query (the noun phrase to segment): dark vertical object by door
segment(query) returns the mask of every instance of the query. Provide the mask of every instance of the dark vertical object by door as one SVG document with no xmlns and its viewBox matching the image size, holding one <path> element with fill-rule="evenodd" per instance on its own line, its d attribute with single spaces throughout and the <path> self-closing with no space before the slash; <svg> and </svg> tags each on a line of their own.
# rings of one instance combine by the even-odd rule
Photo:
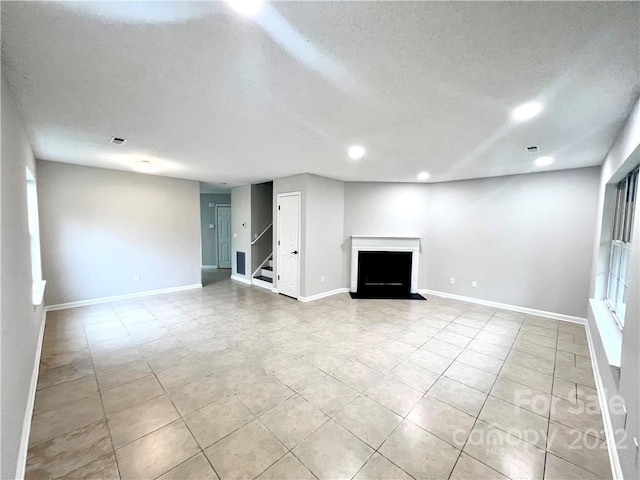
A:
<svg viewBox="0 0 640 480">
<path fill-rule="evenodd" d="M 236 267 L 237 273 L 241 275 L 245 275 L 245 252 L 242 252 L 238 251 L 237 254 L 237 258 Z"/>
</svg>

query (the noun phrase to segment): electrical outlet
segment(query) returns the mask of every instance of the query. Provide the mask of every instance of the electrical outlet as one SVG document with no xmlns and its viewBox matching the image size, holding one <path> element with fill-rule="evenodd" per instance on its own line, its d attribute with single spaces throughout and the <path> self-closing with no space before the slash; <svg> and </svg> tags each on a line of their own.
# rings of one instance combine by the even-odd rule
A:
<svg viewBox="0 0 640 480">
<path fill-rule="evenodd" d="M 476 281 L 472 281 L 471 285 L 473 289 L 474 288 L 477 288 L 477 283 Z"/>
<path fill-rule="evenodd" d="M 322 276 L 320 278 L 320 283 L 324 283 L 325 282 L 325 278 L 326 277 Z"/>
<path fill-rule="evenodd" d="M 141 280 L 140 274 L 136 274 L 133 279 L 134 283 L 139 283 Z"/>
<path fill-rule="evenodd" d="M 449 283 L 450 285 L 454 285 L 455 283 L 455 279 L 454 277 L 450 277 L 449 279 Z"/>
</svg>

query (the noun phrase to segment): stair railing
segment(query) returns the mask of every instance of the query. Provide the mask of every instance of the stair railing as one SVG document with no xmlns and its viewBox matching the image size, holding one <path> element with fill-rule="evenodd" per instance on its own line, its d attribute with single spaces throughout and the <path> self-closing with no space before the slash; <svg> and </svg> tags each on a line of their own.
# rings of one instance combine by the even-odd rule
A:
<svg viewBox="0 0 640 480">
<path fill-rule="evenodd" d="M 256 244 L 265 233 L 273 226 L 273 222 L 272 222 L 252 241 L 251 240 L 251 245 L 252 245 Z"/>
</svg>

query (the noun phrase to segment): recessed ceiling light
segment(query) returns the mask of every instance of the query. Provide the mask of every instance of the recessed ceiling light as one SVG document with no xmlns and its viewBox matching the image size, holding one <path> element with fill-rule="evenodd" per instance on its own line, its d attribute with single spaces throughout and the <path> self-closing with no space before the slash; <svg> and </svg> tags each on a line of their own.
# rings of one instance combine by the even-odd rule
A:
<svg viewBox="0 0 640 480">
<path fill-rule="evenodd" d="M 430 173 L 428 172 L 420 172 L 417 177 L 419 179 L 417 180 L 425 181 L 423 180 L 428 180 L 430 176 Z"/>
<path fill-rule="evenodd" d="M 542 109 L 542 105 L 536 102 L 530 102 L 521 105 L 515 108 L 512 112 L 512 118 L 517 121 L 524 121 L 534 117 L 540 113 Z"/>
<path fill-rule="evenodd" d="M 361 146 L 355 145 L 348 148 L 348 154 L 351 159 L 358 160 L 364 157 L 365 153 L 366 153 L 365 149 Z"/>
<path fill-rule="evenodd" d="M 144 160 L 136 162 L 132 165 L 132 169 L 138 172 L 142 173 L 153 174 L 159 171 L 158 167 L 147 160 Z"/>
<path fill-rule="evenodd" d="M 554 162 L 554 158 L 550 156 L 540 156 L 542 157 L 538 157 L 535 161 L 536 166 L 547 166 L 553 163 Z"/>
<path fill-rule="evenodd" d="M 226 0 L 229 5 L 237 12 L 243 15 L 252 16 L 258 13 L 264 4 L 264 0 Z"/>
</svg>

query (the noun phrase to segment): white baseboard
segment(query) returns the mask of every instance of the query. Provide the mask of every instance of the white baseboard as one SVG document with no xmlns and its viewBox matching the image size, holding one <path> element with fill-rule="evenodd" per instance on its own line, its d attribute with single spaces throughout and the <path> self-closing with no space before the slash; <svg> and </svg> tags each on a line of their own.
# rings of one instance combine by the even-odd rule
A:
<svg viewBox="0 0 640 480">
<path fill-rule="evenodd" d="M 31 425 L 32 416 L 34 407 L 39 373 L 39 366 L 41 357 L 46 320 L 46 313 L 43 308 L 37 347 L 35 354 L 34 364 L 32 372 L 30 387 L 26 406 L 18 457 L 15 478 L 18 479 L 23 479 L 25 475 Z"/>
<path fill-rule="evenodd" d="M 231 275 L 231 280 L 234 280 L 245 284 L 252 285 L 252 281 L 244 277 L 242 277 L 235 275 Z"/>
<path fill-rule="evenodd" d="M 608 401 L 603 381 L 601 377 L 592 336 L 588 320 L 586 323 L 586 331 L 590 355 L 599 403 L 601 407 L 602 418 L 607 444 L 609 457 L 613 480 L 623 480 L 623 475 L 616 445 L 617 445 L 615 435 L 608 405 Z"/>
<path fill-rule="evenodd" d="M 149 296 L 176 292 L 198 288 L 202 288 L 202 283 L 189 285 L 146 291 L 129 294 L 120 295 L 93 299 L 46 306 L 44 311 L 52 311 L 77 307 L 86 306 L 123 300 Z"/>
<path fill-rule="evenodd" d="M 428 294 L 450 299 L 462 301 L 506 310 L 558 320 L 581 324 L 586 324 L 587 322 L 586 318 L 579 317 L 563 314 L 524 307 L 475 298 L 426 289 L 420 289 L 417 293 L 424 294 Z"/>
<path fill-rule="evenodd" d="M 341 293 L 349 292 L 349 288 L 339 288 L 333 290 L 306 297 L 302 296 L 298 296 L 298 300 L 302 302 L 309 302 L 317 300 Z"/>
<path fill-rule="evenodd" d="M 201 265 L 201 268 L 204 269 L 216 269 L 219 267 L 216 265 Z"/>
</svg>

